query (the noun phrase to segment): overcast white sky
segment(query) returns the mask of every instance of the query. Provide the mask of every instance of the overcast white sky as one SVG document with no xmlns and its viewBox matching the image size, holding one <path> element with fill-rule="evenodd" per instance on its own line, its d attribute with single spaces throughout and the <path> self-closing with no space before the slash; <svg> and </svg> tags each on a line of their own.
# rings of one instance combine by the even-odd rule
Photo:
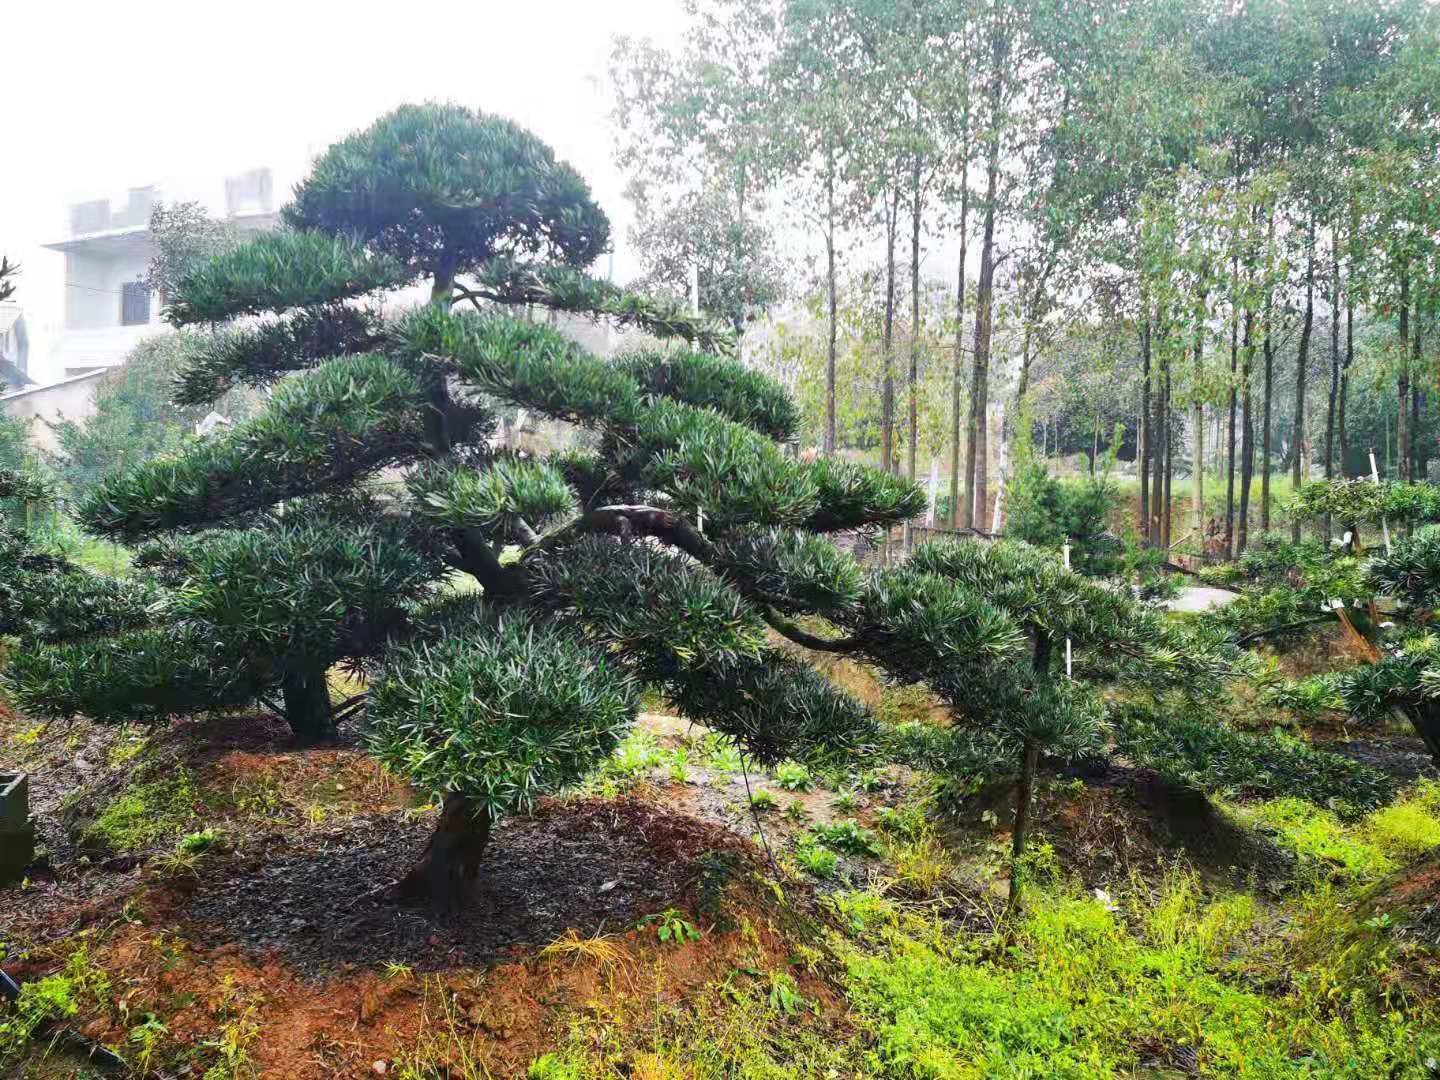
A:
<svg viewBox="0 0 1440 1080">
<path fill-rule="evenodd" d="M 534 130 L 585 176 L 614 223 L 616 240 L 623 245 L 627 217 L 607 124 L 606 60 L 615 34 L 646 35 L 674 42 L 685 28 L 679 0 L 528 0 L 524 2 L 376 3 L 371 0 L 230 0 L 134 0 L 129 5 L 79 0 L 6 0 L 0 34 L 0 251 L 25 264 L 18 295 L 36 327 L 59 319 L 63 259 L 37 245 L 64 236 L 66 204 L 168 179 L 218 189 L 223 175 L 269 164 L 287 193 L 310 155 L 402 101 L 450 100 L 511 117 Z"/>
</svg>

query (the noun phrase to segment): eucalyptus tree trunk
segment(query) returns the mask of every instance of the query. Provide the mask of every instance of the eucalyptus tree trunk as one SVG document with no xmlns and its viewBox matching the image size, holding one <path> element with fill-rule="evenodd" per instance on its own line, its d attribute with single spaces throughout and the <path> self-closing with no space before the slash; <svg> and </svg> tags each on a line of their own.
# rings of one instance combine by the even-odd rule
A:
<svg viewBox="0 0 1440 1080">
<path fill-rule="evenodd" d="M 1261 517 L 1260 526 L 1262 535 L 1270 530 L 1270 484 L 1272 453 L 1272 405 L 1274 349 L 1273 332 L 1273 282 L 1267 281 L 1266 299 L 1263 320 L 1263 350 L 1264 360 L 1261 501 Z M 1275 214 L 1273 208 L 1268 212 L 1266 251 L 1266 271 L 1268 275 L 1273 266 L 1273 258 L 1275 227 Z"/>
<path fill-rule="evenodd" d="M 1199 310 L 1193 348 L 1195 383 L 1195 394 L 1192 406 L 1192 418 L 1194 449 L 1192 465 L 1192 484 L 1193 518 L 1197 547 L 1204 561 L 1206 534 L 1204 484 L 1205 442 L 1204 437 L 1204 404 L 1199 392 L 1203 381 L 1203 352 L 1204 348 L 1206 292 L 1202 290 L 1199 296 Z"/>
<path fill-rule="evenodd" d="M 956 296 L 956 322 L 953 365 L 951 469 L 950 482 L 950 524 L 952 528 L 960 527 L 963 520 L 968 525 L 968 513 L 962 512 L 961 499 L 969 496 L 971 490 L 968 481 L 962 483 L 962 409 L 964 364 L 963 333 L 964 329 L 969 200 L 968 155 L 962 164 L 961 181 L 960 241 Z"/>
<path fill-rule="evenodd" d="M 835 156 L 833 146 L 827 145 L 826 180 L 826 234 L 828 313 L 826 382 L 826 412 L 823 448 L 827 456 L 835 455 L 837 447 L 836 418 L 837 311 L 838 306 L 836 258 Z"/>
<path fill-rule="evenodd" d="M 1269 321 L 1269 305 L 1267 301 L 1265 333 L 1262 345 L 1264 360 L 1263 395 L 1262 460 L 1260 529 L 1263 535 L 1270 530 L 1270 485 L 1272 438 L 1272 405 L 1274 353 Z"/>
<path fill-rule="evenodd" d="M 883 335 L 883 347 L 884 359 L 882 405 L 882 467 L 886 472 L 895 473 L 894 433 L 894 323 L 896 292 L 896 269 L 895 246 L 897 237 L 900 189 L 898 183 L 892 182 L 890 199 L 886 206 L 886 300 Z"/>
<path fill-rule="evenodd" d="M 1142 295 L 1143 315 L 1141 333 L 1142 383 L 1139 438 L 1140 442 L 1138 468 L 1140 483 L 1140 530 L 1143 542 L 1147 547 L 1153 543 L 1151 515 L 1150 469 L 1153 452 L 1153 429 L 1151 421 L 1152 334 L 1148 302 Z"/>
<path fill-rule="evenodd" d="M 1409 480 L 1409 427 L 1408 422 L 1410 381 L 1409 362 L 1410 339 L 1409 267 L 1408 262 L 1401 270 L 1399 320 L 1398 407 L 1397 414 L 1397 477 L 1402 481 Z"/>
<path fill-rule="evenodd" d="M 1238 367 L 1238 331 L 1239 317 L 1238 306 L 1231 304 L 1230 365 L 1230 385 L 1228 399 L 1226 470 L 1226 512 L 1224 540 L 1227 560 L 1235 558 L 1236 430 L 1238 390 L 1236 383 Z"/>
<path fill-rule="evenodd" d="M 1167 560 L 1169 550 L 1172 544 L 1173 470 L 1173 453 L 1175 438 L 1173 427 L 1172 374 L 1168 361 L 1165 365 L 1163 391 L 1165 418 L 1164 432 L 1163 511 L 1161 522 L 1161 546 Z"/>
<path fill-rule="evenodd" d="M 1346 416 L 1346 409 L 1348 397 L 1349 375 L 1354 356 L 1353 324 L 1354 320 L 1354 301 L 1351 289 L 1346 288 L 1346 343 L 1344 359 L 1340 374 L 1339 391 L 1337 405 L 1337 423 L 1340 452 L 1340 475 L 1344 477 L 1350 448 Z"/>
<path fill-rule="evenodd" d="M 918 369 L 920 341 L 920 247 L 922 202 L 921 197 L 921 160 L 918 152 L 913 155 L 911 175 L 911 335 L 907 379 L 908 401 L 908 437 L 906 478 L 913 484 L 916 478 L 918 438 Z M 908 520 L 904 526 L 905 550 L 910 550 L 912 543 L 911 527 Z M 920 108 L 917 103 L 917 122 Z"/>
<path fill-rule="evenodd" d="M 989 101 L 988 132 L 986 154 L 986 192 L 980 269 L 977 284 L 973 366 L 969 425 L 967 430 L 968 470 L 971 478 L 968 525 L 977 522 L 983 524 L 988 506 L 988 373 L 993 325 L 993 291 L 995 271 L 995 231 L 1000 159 L 1000 109 L 1003 99 L 1004 60 L 1009 47 L 1005 34 L 996 26 L 991 31 L 991 73 L 987 90 Z"/>
<path fill-rule="evenodd" d="M 1411 448 L 1410 475 L 1412 482 L 1424 481 L 1424 450 L 1420 437 L 1420 416 L 1425 397 L 1424 391 L 1417 385 L 1412 383 L 1411 400 L 1410 443 Z M 1424 371 L 1421 366 L 1423 326 L 1421 318 L 1419 301 L 1417 297 L 1415 318 L 1412 327 L 1412 370 L 1418 373 Z"/>
<path fill-rule="evenodd" d="M 1166 324 L 1165 312 L 1159 311 L 1155 321 L 1161 333 L 1162 347 L 1155 367 L 1154 414 L 1150 432 L 1153 443 L 1150 453 L 1152 469 L 1151 489 L 1150 542 L 1162 548 L 1166 547 L 1165 526 L 1167 495 L 1165 488 L 1165 476 L 1169 445 L 1169 402 L 1167 397 L 1168 375 L 1168 353 L 1164 347 Z"/>
<path fill-rule="evenodd" d="M 1297 376 L 1292 440 L 1294 459 L 1292 465 L 1292 492 L 1297 492 L 1305 478 L 1303 474 L 1303 450 L 1305 439 L 1305 397 L 1309 349 L 1313 330 L 1314 312 L 1315 242 L 1314 220 L 1312 215 L 1310 224 L 1306 279 L 1306 303 L 1301 335 L 1297 356 Z M 1291 528 L 1292 542 L 1299 543 L 1301 536 L 1301 524 L 1299 515 L 1294 515 Z"/>
<path fill-rule="evenodd" d="M 1338 240 L 1338 231 L 1332 234 L 1331 255 L 1330 336 L 1330 375 L 1326 416 L 1324 478 L 1328 481 L 1334 478 L 1335 430 L 1341 367 L 1340 342 L 1340 294 Z M 1332 527 L 1327 514 L 1325 532 L 1327 541 Z"/>
<path fill-rule="evenodd" d="M 1248 547 L 1249 517 L 1254 467 L 1254 424 L 1251 368 L 1254 314 L 1248 308 L 1245 312 L 1243 336 L 1241 370 L 1242 421 L 1239 512 L 1235 553 L 1238 558 Z"/>
</svg>

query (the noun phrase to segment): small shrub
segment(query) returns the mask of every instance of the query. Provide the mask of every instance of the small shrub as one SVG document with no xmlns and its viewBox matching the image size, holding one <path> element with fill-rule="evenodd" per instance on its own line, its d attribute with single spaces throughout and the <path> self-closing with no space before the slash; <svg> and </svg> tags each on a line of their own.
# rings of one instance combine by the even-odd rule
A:
<svg viewBox="0 0 1440 1080">
<path fill-rule="evenodd" d="M 62 972 L 23 984 L 17 1003 L 0 1014 L 0 1063 L 21 1052 L 33 1036 L 48 1022 L 66 1020 L 77 1015 L 82 1005 L 90 1002 L 102 1004 L 109 1000 L 110 980 L 106 973 L 92 963 L 84 946 L 70 953 Z"/>
<path fill-rule="evenodd" d="M 770 790 L 763 788 L 756 788 L 750 796 L 750 805 L 753 810 L 759 812 L 768 812 L 774 810 L 778 804 L 777 798 Z"/>
<path fill-rule="evenodd" d="M 770 976 L 770 986 L 767 1001 L 771 1011 L 786 1017 L 794 1017 L 807 1003 L 790 974 L 779 972 L 772 972 Z"/>
<path fill-rule="evenodd" d="M 702 936 L 700 930 L 683 917 L 682 913 L 675 909 L 668 909 L 662 912 L 647 916 L 641 920 L 641 925 L 653 925 L 656 930 L 657 939 L 661 942 L 676 945 L 682 945 L 688 942 L 699 941 Z"/>
<path fill-rule="evenodd" d="M 211 827 L 207 827 L 202 830 L 187 834 L 181 838 L 177 845 L 177 849 L 186 852 L 199 852 L 208 850 L 218 845 L 222 838 L 222 834 L 217 830 Z"/>
<path fill-rule="evenodd" d="M 781 762 L 774 771 L 774 781 L 776 785 L 784 790 L 794 792 L 802 792 L 809 791 L 813 785 L 813 779 L 808 769 L 803 765 L 793 762 Z"/>
<path fill-rule="evenodd" d="M 880 847 L 873 833 L 851 821 L 846 821 L 828 825 L 817 825 L 813 831 L 816 840 L 826 847 L 841 854 L 860 857 L 874 857 L 880 855 Z"/>
<path fill-rule="evenodd" d="M 838 869 L 838 856 L 834 851 L 822 846 L 811 838 L 796 843 L 795 856 L 796 863 L 805 871 L 816 877 L 828 880 L 834 878 Z"/>
<path fill-rule="evenodd" d="M 583 1064 L 563 1055 L 553 1052 L 548 1052 L 535 1060 L 530 1066 L 526 1074 L 527 1080 L 581 1080 L 584 1075 Z"/>
</svg>

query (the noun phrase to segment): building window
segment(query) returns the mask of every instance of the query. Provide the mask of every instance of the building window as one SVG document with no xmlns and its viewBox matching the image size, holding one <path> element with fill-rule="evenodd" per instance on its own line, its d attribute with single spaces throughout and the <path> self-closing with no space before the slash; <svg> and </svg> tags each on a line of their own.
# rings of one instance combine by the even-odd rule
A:
<svg viewBox="0 0 1440 1080">
<path fill-rule="evenodd" d="M 138 282 L 127 282 L 122 285 L 121 304 L 121 325 L 142 325 L 150 322 L 150 293 L 143 283 Z"/>
</svg>

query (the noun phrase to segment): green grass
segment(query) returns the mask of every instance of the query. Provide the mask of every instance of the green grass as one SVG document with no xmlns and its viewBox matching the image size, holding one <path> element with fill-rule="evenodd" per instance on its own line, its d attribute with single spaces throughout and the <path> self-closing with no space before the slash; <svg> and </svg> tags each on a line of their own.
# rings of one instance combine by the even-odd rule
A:
<svg viewBox="0 0 1440 1080">
<path fill-rule="evenodd" d="M 1424 1076 L 1424 1058 L 1440 1053 L 1440 1033 L 1433 1012 L 1400 1013 L 1365 992 L 1334 1001 L 1299 977 L 1286 989 L 1265 993 L 1258 978 L 1297 974 L 1280 956 L 1249 955 L 1252 939 L 1264 937 L 1254 901 L 1242 895 L 1205 900 L 1193 878 L 1178 874 L 1157 899 L 1144 892 L 1122 898 L 1119 912 L 1092 898 L 1067 893 L 1034 896 L 1032 910 L 1005 936 L 965 943 L 936 922 L 892 914 L 877 930 L 873 917 L 865 937 L 879 949 L 845 944 L 850 1000 L 876 1032 L 875 1062 L 882 1076 L 955 1080 L 976 1077 L 1096 1078 L 1130 1074 L 1147 1061 L 1193 1062 L 1200 1075 L 1245 1078 Z"/>
<path fill-rule="evenodd" d="M 1237 820 L 1268 832 L 1278 844 L 1300 857 L 1302 868 L 1313 875 L 1330 876 L 1342 881 L 1370 882 L 1392 872 L 1408 860 L 1440 844 L 1440 783 L 1426 780 L 1403 799 L 1356 822 L 1342 822 L 1333 812 L 1297 798 L 1284 798 L 1228 809 Z"/>
</svg>

